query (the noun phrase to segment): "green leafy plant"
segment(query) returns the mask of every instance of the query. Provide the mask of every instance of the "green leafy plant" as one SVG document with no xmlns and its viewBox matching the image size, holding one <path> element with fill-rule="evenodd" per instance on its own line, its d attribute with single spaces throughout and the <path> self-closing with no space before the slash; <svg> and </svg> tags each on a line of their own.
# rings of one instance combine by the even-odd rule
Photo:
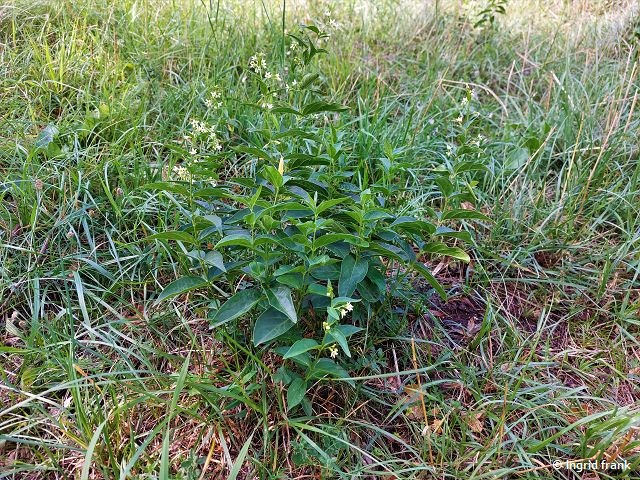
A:
<svg viewBox="0 0 640 480">
<path fill-rule="evenodd" d="M 507 0 L 488 0 L 488 1 L 482 10 L 477 14 L 477 20 L 474 25 L 475 28 L 488 26 L 493 29 L 497 15 L 506 15 L 506 10 Z"/>
<path fill-rule="evenodd" d="M 155 183 L 149 187 L 188 197 L 187 221 L 180 230 L 155 234 L 152 239 L 181 242 L 191 265 L 191 273 L 166 286 L 158 300 L 213 284 L 224 298 L 212 301 L 208 315 L 214 329 L 240 319 L 252 317 L 252 342 L 257 346 L 281 342 L 275 351 L 305 371 L 304 376 L 289 368 L 280 372 L 282 382 L 288 385 L 287 402 L 289 409 L 303 402 L 309 383 L 326 376 L 348 380 L 348 371 L 335 359 L 341 354 L 351 358 L 350 341 L 394 293 L 395 285 L 414 272 L 423 277 L 441 297 L 447 293 L 421 260 L 422 255 L 447 256 L 466 262 L 470 258 L 462 248 L 447 245 L 443 239 L 461 237 L 453 229 L 436 225 L 456 218 L 473 218 L 470 211 L 453 208 L 441 215 L 433 211 L 430 219 L 396 214 L 388 205 L 394 188 L 388 174 L 392 167 L 382 168 L 380 182 L 370 176 L 366 165 L 351 157 L 343 139 L 339 114 L 348 108 L 324 99 L 320 72 L 304 72 L 314 57 L 324 51 L 315 45 L 324 35 L 315 27 L 304 27 L 292 39 L 287 52 L 290 68 L 288 73 L 268 70 L 265 55 L 257 54 L 251 58 L 244 82 L 255 82 L 261 97 L 252 104 L 261 114 L 261 124 L 253 126 L 241 143 L 204 160 L 218 165 L 239 158 L 245 163 L 244 176 L 217 175 L 215 184 L 203 177 L 202 158 L 181 164 L 179 181 Z M 456 200 L 454 175 L 477 168 L 475 162 L 463 162 L 451 170 L 438 171 L 436 181 L 449 202 Z M 194 121 L 198 134 L 209 132 L 217 139 L 216 128 Z M 394 151 L 387 145 L 387 163 L 393 162 Z"/>
</svg>

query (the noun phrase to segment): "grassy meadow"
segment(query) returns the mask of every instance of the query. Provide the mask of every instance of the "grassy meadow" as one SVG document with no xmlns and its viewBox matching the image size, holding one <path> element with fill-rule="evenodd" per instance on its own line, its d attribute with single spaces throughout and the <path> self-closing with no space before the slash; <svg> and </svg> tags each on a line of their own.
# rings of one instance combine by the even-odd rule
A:
<svg viewBox="0 0 640 480">
<path fill-rule="evenodd" d="M 0 478 L 17 479 L 503 479 L 585 479 L 640 478 L 640 6 L 634 0 L 381 1 L 105 0 L 10 0 L 0 5 Z M 627 462 L 624 471 L 567 468 L 566 461 Z"/>
</svg>

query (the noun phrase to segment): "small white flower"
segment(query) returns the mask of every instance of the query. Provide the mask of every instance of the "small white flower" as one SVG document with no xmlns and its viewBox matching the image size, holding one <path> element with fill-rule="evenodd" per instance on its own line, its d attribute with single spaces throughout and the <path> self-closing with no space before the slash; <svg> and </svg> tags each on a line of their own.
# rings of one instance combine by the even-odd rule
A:
<svg viewBox="0 0 640 480">
<path fill-rule="evenodd" d="M 322 325 L 324 331 L 327 332 L 331 329 L 331 328 L 328 322 L 324 321 Z"/>
<path fill-rule="evenodd" d="M 189 154 L 193 156 L 197 154 L 197 150 L 195 148 L 191 148 L 189 152 Z"/>
<path fill-rule="evenodd" d="M 348 301 L 344 308 L 348 311 L 351 312 L 353 309 L 353 305 L 349 302 Z"/>
<path fill-rule="evenodd" d="M 460 124 L 463 122 L 463 117 L 464 116 L 460 115 L 459 116 L 455 121 Z"/>
<path fill-rule="evenodd" d="M 330 356 L 335 359 L 338 355 L 338 348 L 334 345 L 329 348 L 330 352 Z"/>
<path fill-rule="evenodd" d="M 269 71 L 265 72 L 265 76 L 264 74 L 265 79 L 270 79 L 272 76 L 271 72 L 267 72 Z"/>
<path fill-rule="evenodd" d="M 296 79 L 295 78 L 292 82 L 292 86 L 294 86 L 294 88 L 297 84 L 298 83 Z"/>
<path fill-rule="evenodd" d="M 173 171 L 177 178 L 184 181 L 189 180 L 190 177 L 189 172 L 186 168 L 180 165 L 176 165 L 175 167 L 174 165 Z"/>
</svg>

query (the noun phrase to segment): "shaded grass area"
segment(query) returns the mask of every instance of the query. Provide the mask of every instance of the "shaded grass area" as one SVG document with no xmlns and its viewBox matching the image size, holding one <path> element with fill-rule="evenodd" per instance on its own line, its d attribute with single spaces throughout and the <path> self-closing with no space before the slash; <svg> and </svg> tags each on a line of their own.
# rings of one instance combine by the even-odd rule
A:
<svg viewBox="0 0 640 480">
<path fill-rule="evenodd" d="M 250 137 L 257 113 L 246 102 L 243 72 L 251 55 L 263 51 L 275 65 L 282 59 L 281 4 L 177 4 L 120 1 L 111 3 L 9 4 L 0 12 L 0 201 L 0 316 L 4 323 L 0 353 L 0 475 L 17 478 L 230 478 L 412 478 L 590 478 L 566 469 L 553 470 L 553 460 L 626 459 L 633 468 L 625 474 L 599 472 L 600 479 L 637 476 L 639 436 L 640 212 L 638 145 L 638 13 L 633 4 L 597 2 L 576 11 L 559 3 L 513 2 L 495 26 L 473 27 L 480 8 L 444 3 L 439 11 L 394 2 L 288 5 L 287 25 L 315 20 L 333 32 L 320 63 L 324 92 L 351 108 L 344 142 L 366 171 L 399 188 L 395 209 L 417 215 L 442 201 L 430 169 L 452 161 L 459 146 L 474 141 L 483 148 L 490 174 L 471 177 L 478 184 L 476 206 L 492 218 L 492 223 L 466 225 L 474 234 L 471 265 L 423 259 L 450 292 L 448 303 L 433 300 L 429 291 L 388 308 L 394 315 L 371 319 L 371 333 L 357 345 L 349 369 L 356 383 L 323 380 L 312 387 L 313 415 L 286 411 L 286 395 L 276 375 L 281 358 L 249 346 L 245 328 L 211 331 L 205 309 L 211 292 L 199 291 L 163 304 L 153 302 L 160 290 L 189 267 L 166 244 L 135 241 L 180 225 L 183 207 L 177 199 L 143 189 L 146 184 L 168 178 L 188 154 L 179 142 L 190 130 L 190 119 L 205 117 L 207 93 L 216 87 L 225 92 L 229 145 Z M 248 158 L 230 156 L 219 168 L 220 179 L 247 172 Z M 48 124 L 55 127 L 61 151 L 45 152 L 37 147 Z"/>
</svg>

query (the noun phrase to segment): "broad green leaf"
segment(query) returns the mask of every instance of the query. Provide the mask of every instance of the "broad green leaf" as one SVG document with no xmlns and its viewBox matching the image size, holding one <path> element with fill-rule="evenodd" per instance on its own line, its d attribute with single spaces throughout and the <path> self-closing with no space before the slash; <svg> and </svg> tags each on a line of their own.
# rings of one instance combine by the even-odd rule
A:
<svg viewBox="0 0 640 480">
<path fill-rule="evenodd" d="M 232 234 L 224 237 L 215 245 L 215 249 L 217 249 L 226 246 L 238 246 L 248 248 L 252 248 L 253 246 L 252 239 L 246 235 L 242 234 Z"/>
<path fill-rule="evenodd" d="M 364 300 L 371 303 L 379 301 L 383 298 L 379 290 L 373 282 L 367 277 L 360 283 L 357 288 L 357 291 Z"/>
<path fill-rule="evenodd" d="M 338 104 L 333 103 L 329 103 L 322 101 L 318 101 L 307 105 L 303 109 L 302 114 L 306 116 L 312 114 L 322 112 L 339 112 L 348 110 L 348 107 Z"/>
<path fill-rule="evenodd" d="M 320 215 L 327 210 L 340 204 L 344 202 L 349 199 L 347 197 L 343 197 L 341 198 L 337 198 L 324 201 L 320 203 L 317 208 L 317 214 Z"/>
<path fill-rule="evenodd" d="M 157 303 L 169 297 L 184 293 L 193 289 L 202 287 L 208 284 L 207 280 L 201 277 L 195 276 L 186 276 L 178 279 L 167 285 L 159 295 L 156 301 Z"/>
<path fill-rule="evenodd" d="M 354 384 L 353 380 L 351 380 L 347 371 L 332 360 L 327 358 L 321 358 L 312 366 L 308 374 L 308 378 L 321 378 L 327 376 L 343 379 L 349 379 L 347 383 Z"/>
<path fill-rule="evenodd" d="M 358 244 L 362 242 L 360 239 L 354 235 L 348 234 L 336 233 L 338 234 L 328 234 L 322 235 L 318 237 L 314 240 L 313 245 L 314 249 L 317 249 L 335 242 L 344 241 L 350 243 Z"/>
<path fill-rule="evenodd" d="M 320 75 L 319 74 L 318 72 L 311 72 L 306 74 L 305 74 L 300 83 L 300 88 L 303 90 L 307 88 L 311 83 L 318 79 Z M 312 30 L 313 26 L 309 26 L 308 29 Z M 318 31 L 315 32 L 318 33 Z"/>
<path fill-rule="evenodd" d="M 339 329 L 336 329 L 332 331 L 331 330 L 329 331 L 340 346 L 349 359 L 351 356 L 350 349 L 349 351 L 347 339 Z"/>
<path fill-rule="evenodd" d="M 361 258 L 356 260 L 352 255 L 347 255 L 343 260 L 341 267 L 338 289 L 339 296 L 344 297 L 350 297 L 353 293 L 358 285 L 365 277 L 367 273 L 369 265 L 368 261 Z"/>
<path fill-rule="evenodd" d="M 251 310 L 258 302 L 262 296 L 262 293 L 259 288 L 249 288 L 238 292 L 226 301 L 216 312 L 212 319 L 213 326 L 219 326 L 237 318 Z"/>
<path fill-rule="evenodd" d="M 450 247 L 445 244 L 441 243 L 429 243 L 424 246 L 422 250 L 427 253 L 431 253 L 436 254 L 447 256 L 461 260 L 465 262 L 469 262 L 470 258 L 468 254 L 463 250 L 457 247 Z"/>
<path fill-rule="evenodd" d="M 317 283 L 312 283 L 308 285 L 307 289 L 307 293 L 316 295 L 325 296 L 327 295 L 327 287 L 324 285 Z"/>
<path fill-rule="evenodd" d="M 315 268 L 310 272 L 312 276 L 316 279 L 321 280 L 338 280 L 340 272 L 339 264 L 328 264 L 330 265 L 325 265 Z"/>
<path fill-rule="evenodd" d="M 331 165 L 331 159 L 325 156 L 316 156 L 305 154 L 298 153 L 287 156 L 288 164 L 289 168 L 293 169 L 301 167 L 305 167 L 325 165 Z M 303 194 L 302 197 L 306 197 Z"/>
<path fill-rule="evenodd" d="M 450 180 L 444 177 L 440 176 L 436 178 L 435 177 L 435 181 L 438 186 L 439 186 L 441 191 L 445 197 L 449 197 L 453 194 L 454 190 L 454 187 Z"/>
<path fill-rule="evenodd" d="M 279 190 L 284 184 L 283 176 L 274 166 L 268 165 L 263 168 L 262 174 L 275 188 Z"/>
<path fill-rule="evenodd" d="M 363 217 L 365 221 L 369 221 L 382 219 L 386 219 L 393 218 L 393 216 L 384 210 L 380 209 L 374 209 L 365 213 L 364 217 Z"/>
<path fill-rule="evenodd" d="M 305 367 L 309 367 L 312 363 L 310 354 L 306 352 L 290 358 L 293 361 L 301 366 Z M 283 346 L 285 347 L 278 347 L 274 348 L 275 352 L 283 356 L 286 354 L 290 347 Z"/>
<path fill-rule="evenodd" d="M 333 331 L 339 330 L 342 335 L 346 338 L 350 337 L 350 336 L 363 330 L 362 328 L 351 325 L 346 324 L 342 325 L 336 325 L 332 327 L 330 331 L 326 333 L 323 340 L 323 344 L 329 344 L 337 341 L 335 337 L 332 334 Z"/>
<path fill-rule="evenodd" d="M 441 218 L 442 220 L 453 219 L 474 219 L 490 221 L 490 218 L 483 214 L 477 211 L 472 210 L 460 209 L 454 209 L 444 213 Z"/>
<path fill-rule="evenodd" d="M 434 234 L 437 236 L 452 238 L 457 238 L 465 242 L 470 243 L 472 242 L 472 237 L 468 231 L 457 231 L 445 226 L 439 226 Z"/>
<path fill-rule="evenodd" d="M 302 400 L 307 390 L 307 385 L 305 380 L 299 377 L 294 379 L 292 383 L 288 386 L 287 391 L 287 411 L 288 411 L 298 405 Z"/>
<path fill-rule="evenodd" d="M 367 273 L 367 277 L 377 288 L 382 295 L 386 292 L 386 277 L 378 269 L 374 268 L 370 268 Z"/>
<path fill-rule="evenodd" d="M 339 296 L 334 298 L 333 299 L 330 305 L 334 307 L 344 305 L 348 303 L 356 303 L 360 301 L 359 299 L 348 297 Z"/>
<path fill-rule="evenodd" d="M 403 216 L 395 220 L 391 225 L 391 227 L 396 227 L 395 230 L 402 230 L 422 236 L 428 234 L 432 234 L 436 231 L 436 227 L 433 224 L 415 219 L 416 218 Z"/>
<path fill-rule="evenodd" d="M 221 270 L 221 271 L 226 272 L 226 270 L 222 256 L 219 252 L 215 251 L 210 251 L 205 254 L 204 260 L 207 265 L 214 266 Z"/>
<path fill-rule="evenodd" d="M 302 274 L 298 272 L 289 273 L 277 276 L 276 279 L 277 282 L 295 289 L 299 289 L 303 287 L 303 278 L 304 278 Z"/>
<path fill-rule="evenodd" d="M 306 352 L 315 348 L 319 345 L 317 341 L 312 339 L 306 339 L 306 338 L 297 341 L 293 344 L 283 357 L 285 359 L 291 358 L 300 354 Z"/>
<path fill-rule="evenodd" d="M 297 323 L 297 316 L 295 307 L 292 300 L 291 291 L 287 286 L 276 286 L 266 290 L 267 297 L 270 305 L 277 310 L 285 314 L 293 323 Z"/>
<path fill-rule="evenodd" d="M 406 252 L 397 246 L 386 243 L 380 242 L 376 242 L 371 244 L 369 248 L 380 256 L 384 257 L 388 259 L 392 259 L 397 260 L 405 263 L 408 259 Z"/>
<path fill-rule="evenodd" d="M 253 342 L 255 346 L 268 342 L 287 332 L 294 324 L 289 320 L 288 316 L 274 308 L 269 308 L 258 317 L 255 324 L 253 334 Z"/>
<path fill-rule="evenodd" d="M 272 113 L 287 113 L 296 115 L 301 116 L 302 112 L 299 111 L 289 107 L 276 107 L 271 110 Z"/>
</svg>

